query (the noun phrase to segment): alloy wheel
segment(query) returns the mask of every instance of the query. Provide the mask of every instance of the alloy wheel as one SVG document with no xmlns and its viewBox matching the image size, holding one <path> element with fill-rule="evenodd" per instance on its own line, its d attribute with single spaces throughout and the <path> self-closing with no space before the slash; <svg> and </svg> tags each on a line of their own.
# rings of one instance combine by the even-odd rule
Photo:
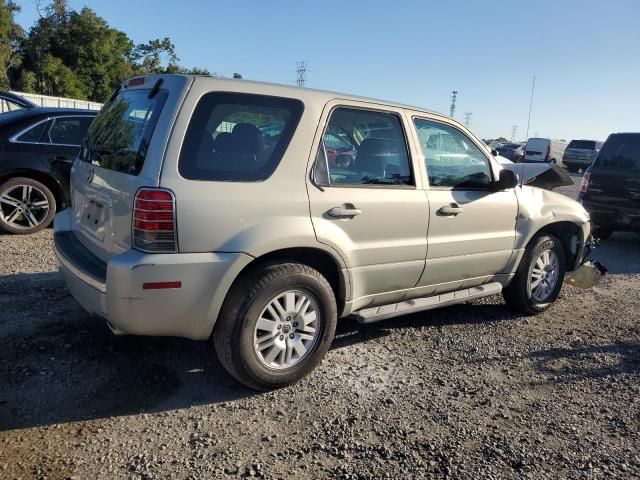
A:
<svg viewBox="0 0 640 480">
<path fill-rule="evenodd" d="M 49 213 L 50 205 L 45 193 L 36 187 L 29 185 L 14 185 L 0 193 L 0 218 L 8 225 L 18 230 L 30 230 L 36 228 L 46 220 Z"/>
<path fill-rule="evenodd" d="M 537 259 L 531 265 L 528 283 L 529 291 L 531 298 L 538 302 L 545 302 L 551 295 L 557 285 L 559 274 L 559 260 L 555 251 L 550 249 L 542 251 Z"/>
<path fill-rule="evenodd" d="M 269 302 L 260 315 L 254 331 L 254 350 L 260 362 L 265 366 L 272 369 L 286 369 L 296 364 L 306 357 L 312 350 L 317 342 L 320 332 L 320 311 L 317 301 L 309 293 L 298 290 L 290 290 L 278 295 Z"/>
</svg>

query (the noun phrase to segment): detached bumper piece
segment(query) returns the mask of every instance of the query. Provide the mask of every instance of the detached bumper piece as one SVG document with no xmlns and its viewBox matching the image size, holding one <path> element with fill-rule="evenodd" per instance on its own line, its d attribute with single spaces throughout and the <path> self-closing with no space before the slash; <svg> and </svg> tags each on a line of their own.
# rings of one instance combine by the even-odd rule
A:
<svg viewBox="0 0 640 480">
<path fill-rule="evenodd" d="M 596 285 L 607 272 L 607 268 L 597 261 L 587 261 L 581 265 L 578 269 L 567 273 L 565 277 L 565 282 L 576 287 L 586 289 L 591 288 Z"/>
</svg>

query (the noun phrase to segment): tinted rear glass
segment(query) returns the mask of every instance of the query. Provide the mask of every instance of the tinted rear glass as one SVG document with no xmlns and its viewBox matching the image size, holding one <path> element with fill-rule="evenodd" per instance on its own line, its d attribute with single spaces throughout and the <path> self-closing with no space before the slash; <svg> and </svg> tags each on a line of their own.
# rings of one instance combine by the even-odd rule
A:
<svg viewBox="0 0 640 480">
<path fill-rule="evenodd" d="M 609 169 L 628 170 L 640 171 L 640 134 L 635 135 L 612 135 L 604 144 L 598 155 L 595 166 Z"/>
<path fill-rule="evenodd" d="M 39 141 L 43 133 L 48 121 L 41 121 L 40 123 L 32 127 L 16 139 L 17 141 L 22 142 L 39 142 Z"/>
<path fill-rule="evenodd" d="M 80 146 L 94 117 L 70 117 L 68 118 L 56 118 L 49 129 L 47 142 L 48 141 L 53 144 L 72 145 Z"/>
<path fill-rule="evenodd" d="M 84 144 L 80 154 L 81 159 L 101 167 L 133 175 L 137 175 L 141 171 L 154 128 L 168 94 L 167 90 L 159 90 L 153 97 L 149 99 L 150 90 L 146 89 L 122 91 L 104 106 L 89 128 L 87 140 Z"/>
<path fill-rule="evenodd" d="M 278 165 L 292 137 L 303 110 L 303 105 L 299 100 L 259 95 L 213 92 L 203 96 L 197 106 L 189 124 L 179 159 L 179 172 L 185 178 L 195 180 L 224 181 L 259 181 L 268 178 Z"/>
<path fill-rule="evenodd" d="M 567 148 L 574 149 L 585 149 L 594 150 L 595 148 L 595 141 L 580 140 L 572 140 L 569 144 Z"/>
</svg>

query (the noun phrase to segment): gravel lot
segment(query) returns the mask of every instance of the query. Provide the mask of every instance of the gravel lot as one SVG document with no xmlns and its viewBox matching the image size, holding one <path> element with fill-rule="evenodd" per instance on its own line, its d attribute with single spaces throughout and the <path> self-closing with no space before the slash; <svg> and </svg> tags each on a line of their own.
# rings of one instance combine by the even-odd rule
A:
<svg viewBox="0 0 640 480">
<path fill-rule="evenodd" d="M 0 478 L 349 478 L 625 478 L 640 477 L 640 246 L 636 235 L 614 234 L 596 254 L 610 269 L 610 275 L 594 290 L 584 291 L 565 286 L 556 306 L 539 317 L 523 317 L 510 312 L 499 297 L 365 326 L 347 320 L 340 322 L 334 346 L 318 370 L 294 387 L 259 395 L 236 384 L 217 362 L 208 343 L 169 338 L 114 337 L 99 320 L 87 316 L 69 295 L 55 269 L 50 230 L 31 237 L 0 236 Z M 576 194 L 573 187 L 563 193 Z"/>
</svg>

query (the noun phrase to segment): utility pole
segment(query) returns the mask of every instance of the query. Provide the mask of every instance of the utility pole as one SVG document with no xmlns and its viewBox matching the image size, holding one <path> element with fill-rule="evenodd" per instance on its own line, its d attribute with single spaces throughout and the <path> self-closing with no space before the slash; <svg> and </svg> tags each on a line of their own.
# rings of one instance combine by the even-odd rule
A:
<svg viewBox="0 0 640 480">
<path fill-rule="evenodd" d="M 471 112 L 465 112 L 464 117 L 464 124 L 467 129 L 469 129 L 471 125 L 471 121 L 473 113 Z"/>
<path fill-rule="evenodd" d="M 451 100 L 450 113 L 450 117 L 454 117 L 456 105 L 456 100 L 458 92 L 454 90 L 453 92 L 452 90 Z"/>
<path fill-rule="evenodd" d="M 536 76 L 534 76 L 532 85 L 530 101 L 530 105 L 528 118 L 526 134 L 526 139 L 524 140 L 528 140 L 529 136 L 530 121 L 532 108 L 533 100 L 535 85 Z"/>
<path fill-rule="evenodd" d="M 297 75 L 296 85 L 300 87 L 306 87 L 306 83 L 307 62 L 305 61 L 298 61 L 300 62 L 296 62 L 297 67 L 296 71 Z"/>
<path fill-rule="evenodd" d="M 516 135 L 518 126 L 517 125 L 513 125 L 512 128 L 511 141 L 513 144 L 516 140 Z"/>
</svg>

